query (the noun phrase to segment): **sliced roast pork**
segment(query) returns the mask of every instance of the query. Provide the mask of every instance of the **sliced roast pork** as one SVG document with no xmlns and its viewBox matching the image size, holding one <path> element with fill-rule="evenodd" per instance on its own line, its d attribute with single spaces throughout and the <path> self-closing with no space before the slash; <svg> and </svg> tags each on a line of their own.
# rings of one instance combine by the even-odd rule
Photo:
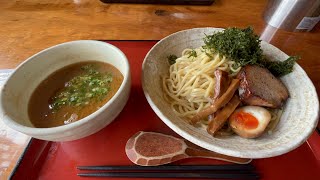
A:
<svg viewBox="0 0 320 180">
<path fill-rule="evenodd" d="M 243 103 L 250 105 L 262 106 L 274 108 L 280 108 L 287 99 L 288 99 L 289 95 L 288 91 L 284 84 L 271 73 L 268 69 L 264 68 L 254 65 L 247 65 L 241 69 L 238 75 L 238 79 L 240 79 L 239 93 L 240 99 Z"/>
</svg>

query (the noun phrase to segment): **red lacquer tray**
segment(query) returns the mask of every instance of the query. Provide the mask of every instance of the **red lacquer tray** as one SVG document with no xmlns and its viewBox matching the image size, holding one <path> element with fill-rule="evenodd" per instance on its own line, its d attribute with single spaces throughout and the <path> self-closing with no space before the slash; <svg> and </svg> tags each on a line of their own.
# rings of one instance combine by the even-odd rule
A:
<svg viewBox="0 0 320 180">
<path fill-rule="evenodd" d="M 65 179 L 87 179 L 82 177 L 78 177 L 76 166 L 85 165 L 130 165 L 132 164 L 126 156 L 124 149 L 127 141 L 130 137 L 138 131 L 155 131 L 173 135 L 179 137 L 160 120 L 153 111 L 145 99 L 141 85 L 141 68 L 144 57 L 149 50 L 157 41 L 106 41 L 121 49 L 126 55 L 130 62 L 132 77 L 132 84 L 130 97 L 126 106 L 117 118 L 109 125 L 97 133 L 88 137 L 79 140 L 68 142 L 50 142 L 34 139 L 31 140 L 15 169 L 11 176 L 12 179 L 44 179 L 48 180 Z M 307 142 L 298 148 L 284 155 L 272 158 L 253 160 L 253 164 L 257 169 L 262 179 L 319 179 L 320 175 L 320 137 L 318 133 L 314 132 Z M 196 158 L 178 161 L 176 164 L 186 165 L 197 164 L 216 164 L 221 162 L 214 160 L 210 160 Z"/>
</svg>

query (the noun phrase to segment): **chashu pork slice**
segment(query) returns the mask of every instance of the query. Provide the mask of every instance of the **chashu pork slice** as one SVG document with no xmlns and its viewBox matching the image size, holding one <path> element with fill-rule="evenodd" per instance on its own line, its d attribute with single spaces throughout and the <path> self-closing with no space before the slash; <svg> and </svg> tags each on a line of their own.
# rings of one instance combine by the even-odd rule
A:
<svg viewBox="0 0 320 180">
<path fill-rule="evenodd" d="M 243 67 L 237 76 L 240 80 L 239 93 L 240 99 L 244 104 L 251 105 L 262 106 L 274 108 L 280 108 L 287 99 L 288 99 L 289 95 L 288 91 L 284 84 L 271 73 L 268 69 L 264 68 L 254 65 L 248 65 Z"/>
</svg>

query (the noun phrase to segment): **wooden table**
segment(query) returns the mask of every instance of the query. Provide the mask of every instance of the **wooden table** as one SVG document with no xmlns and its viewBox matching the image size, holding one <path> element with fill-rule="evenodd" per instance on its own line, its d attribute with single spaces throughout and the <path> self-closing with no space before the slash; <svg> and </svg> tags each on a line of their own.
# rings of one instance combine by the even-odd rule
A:
<svg viewBox="0 0 320 180">
<path fill-rule="evenodd" d="M 316 26 L 312 32 L 288 32 L 268 26 L 261 17 L 266 4 L 266 0 L 257 1 L 237 0 L 218 0 L 211 6 L 179 6 L 157 5 L 115 4 L 104 4 L 97 0 L 57 0 L 53 1 L 45 0 L 38 1 L 30 0 L 13 0 L 11 1 L 0 1 L 0 68 L 14 68 L 28 57 L 43 49 L 62 42 L 81 39 L 112 40 L 158 40 L 176 31 L 196 27 L 228 27 L 232 26 L 241 27 L 253 26 L 257 34 L 261 34 L 261 39 L 268 41 L 290 55 L 299 55 L 303 58 L 298 62 L 305 70 L 315 85 L 319 94 L 320 91 L 320 37 L 319 33 L 320 25 Z M 10 174 L 30 138 L 0 124 L 0 176 L 7 178 Z"/>
</svg>

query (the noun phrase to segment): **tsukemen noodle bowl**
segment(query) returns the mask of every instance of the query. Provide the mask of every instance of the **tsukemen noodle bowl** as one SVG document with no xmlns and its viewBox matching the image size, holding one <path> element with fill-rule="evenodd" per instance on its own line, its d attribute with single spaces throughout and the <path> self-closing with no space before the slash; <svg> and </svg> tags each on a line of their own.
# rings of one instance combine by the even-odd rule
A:
<svg viewBox="0 0 320 180">
<path fill-rule="evenodd" d="M 130 69 L 127 58 L 119 49 L 112 45 L 104 42 L 85 40 L 64 43 L 57 45 L 42 51 L 28 59 L 19 66 L 8 79 L 2 90 L 1 97 L 1 111 L 2 118 L 7 125 L 16 130 L 36 138 L 41 139 L 55 141 L 68 141 L 78 139 L 93 134 L 112 122 L 121 111 L 126 103 L 129 95 L 130 87 Z"/>
<path fill-rule="evenodd" d="M 286 54 L 271 44 L 261 41 L 251 28 L 240 29 L 236 28 L 195 28 L 177 32 L 166 37 L 155 44 L 145 57 L 142 67 L 142 84 L 145 96 L 151 107 L 161 120 L 179 135 L 197 145 L 206 149 L 231 156 L 247 158 L 263 158 L 277 156 L 289 152 L 304 143 L 314 130 L 318 121 L 319 103 L 315 87 L 303 69 L 295 62 L 295 57 L 290 57 Z"/>
</svg>

